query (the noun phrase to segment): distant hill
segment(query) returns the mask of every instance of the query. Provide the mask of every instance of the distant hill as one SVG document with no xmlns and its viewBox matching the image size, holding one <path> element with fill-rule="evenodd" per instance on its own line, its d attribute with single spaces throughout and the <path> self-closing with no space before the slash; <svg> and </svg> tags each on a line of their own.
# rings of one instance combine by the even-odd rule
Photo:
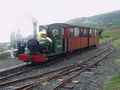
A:
<svg viewBox="0 0 120 90">
<path fill-rule="evenodd" d="M 86 17 L 78 18 L 73 19 L 66 22 L 67 24 L 71 24 L 85 26 L 93 27 L 98 28 L 103 28 L 104 30 L 117 27 L 120 27 L 120 10 L 118 11 L 116 11 L 108 13 L 98 15 L 90 17 Z"/>
</svg>

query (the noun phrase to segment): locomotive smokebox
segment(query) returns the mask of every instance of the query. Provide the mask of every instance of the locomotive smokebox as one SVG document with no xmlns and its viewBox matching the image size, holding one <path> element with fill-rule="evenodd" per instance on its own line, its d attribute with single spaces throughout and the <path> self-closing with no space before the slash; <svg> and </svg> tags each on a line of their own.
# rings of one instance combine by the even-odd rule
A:
<svg viewBox="0 0 120 90">
<path fill-rule="evenodd" d="M 48 48 L 50 47 L 50 44 L 48 40 L 47 39 L 45 40 L 39 40 L 39 41 L 35 39 L 30 39 L 27 44 L 27 48 L 29 49 L 30 53 L 30 55 L 37 55 L 42 53 L 47 50 L 48 52 Z"/>
<path fill-rule="evenodd" d="M 27 48 L 31 51 L 37 51 L 39 47 L 39 42 L 35 39 L 30 39 L 27 44 Z"/>
</svg>

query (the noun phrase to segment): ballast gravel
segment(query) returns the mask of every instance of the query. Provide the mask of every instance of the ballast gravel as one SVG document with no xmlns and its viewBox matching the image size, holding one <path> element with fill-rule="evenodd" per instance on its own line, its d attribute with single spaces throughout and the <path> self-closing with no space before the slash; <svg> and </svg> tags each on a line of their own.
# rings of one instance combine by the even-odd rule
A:
<svg viewBox="0 0 120 90">
<path fill-rule="evenodd" d="M 97 68 L 92 68 L 92 70 L 91 71 L 87 71 L 83 73 L 72 81 L 77 81 L 80 83 L 71 82 L 67 85 L 69 86 L 72 86 L 73 87 L 72 89 L 68 88 L 61 88 L 61 90 L 103 90 L 105 85 L 110 78 L 120 73 L 120 61 L 118 64 L 117 59 L 119 55 L 120 57 L 120 50 L 119 48 L 115 48 L 117 49 L 105 59 L 104 60 L 104 61 L 98 64 Z"/>
<path fill-rule="evenodd" d="M 83 73 L 79 76 L 71 81 L 71 82 L 64 86 L 65 87 L 60 88 L 60 90 L 101 90 L 103 89 L 105 84 L 111 77 L 120 73 L 120 67 L 116 60 L 117 60 L 118 56 L 120 56 L 120 50 L 119 48 L 115 48 L 117 49 L 110 55 L 106 58 L 105 58 L 103 62 L 99 63 L 98 65 Z M 81 51 L 77 53 L 64 58 L 58 59 L 60 60 L 56 62 L 56 60 L 54 63 L 50 64 L 43 65 L 42 67 L 34 70 L 31 70 L 31 72 L 28 72 L 13 78 L 9 79 L 8 81 L 28 76 L 32 76 L 41 73 L 46 72 L 60 68 L 69 65 L 78 61 L 80 61 L 84 60 L 89 57 L 94 55 L 99 52 L 107 48 L 105 47 L 107 46 L 100 46 L 102 47 L 94 48 L 93 48 L 82 50 Z M 66 77 L 62 76 L 64 77 L 58 78 L 56 79 L 51 81 L 45 82 L 39 85 L 34 89 L 36 90 L 52 90 L 53 87 L 62 82 L 62 80 Z M 7 87 L 9 88 L 5 88 L 2 90 L 10 90 L 14 89 L 11 87 Z M 13 87 L 17 87 L 19 84 L 16 83 Z M 26 82 L 24 82 L 23 84 L 24 86 Z M 27 81 L 28 83 L 32 81 Z M 7 64 L 9 64 L 8 62 Z M 45 78 L 44 76 L 43 78 Z M 7 80 L 6 81 L 7 83 Z"/>
</svg>

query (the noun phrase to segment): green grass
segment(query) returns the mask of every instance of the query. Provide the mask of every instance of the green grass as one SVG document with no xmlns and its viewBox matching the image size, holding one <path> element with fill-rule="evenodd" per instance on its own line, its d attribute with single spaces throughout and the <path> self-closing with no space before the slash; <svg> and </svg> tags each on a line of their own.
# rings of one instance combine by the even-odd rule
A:
<svg viewBox="0 0 120 90">
<path fill-rule="evenodd" d="M 120 90 L 120 74 L 119 74 L 115 76 L 110 79 L 106 84 L 104 90 Z M 105 33 L 104 31 L 101 38 L 100 36 L 100 41 L 102 41 L 114 38 L 120 38 L 120 28 L 114 28 L 110 30 L 107 30 Z M 114 40 L 112 44 L 115 46 L 120 47 L 120 40 Z M 120 60 L 120 56 L 119 55 L 117 59 Z M 118 69 L 120 69 L 119 67 Z"/>
<path fill-rule="evenodd" d="M 120 72 L 119 74 L 111 78 L 106 84 L 104 90 L 120 90 Z M 119 55 L 117 59 L 120 60 L 120 56 Z M 118 64 L 120 63 L 118 62 L 117 62 Z M 118 67 L 118 69 L 119 69 L 119 68 Z"/>
<path fill-rule="evenodd" d="M 118 56 L 119 61 L 120 60 L 120 56 Z"/>
<path fill-rule="evenodd" d="M 8 57 L 6 54 L 2 54 L 1 56 L 0 54 L 0 59 L 4 59 Z M 14 52 L 14 56 L 16 57 L 16 52 Z"/>
<path fill-rule="evenodd" d="M 114 40 L 113 43 L 114 46 L 119 46 L 120 48 L 120 40 Z"/>
<path fill-rule="evenodd" d="M 4 54 L 2 55 L 0 55 L 0 59 L 2 59 L 6 57 L 6 55 Z"/>
<path fill-rule="evenodd" d="M 106 85 L 104 89 L 105 90 L 120 90 L 120 74 L 116 75 L 118 76 L 111 77 L 113 78 L 111 79 L 110 80 Z M 120 47 L 120 40 L 114 40 L 112 44 L 115 46 Z M 117 59 L 119 59 L 120 61 L 120 57 L 119 55 Z"/>
<path fill-rule="evenodd" d="M 99 43 L 100 42 L 111 39 L 110 37 L 102 37 L 102 35 L 99 39 Z"/>
<path fill-rule="evenodd" d="M 115 38 L 120 38 L 120 28 L 115 28 L 113 29 L 107 30 L 107 31 L 102 33 L 103 38 L 104 37 Z"/>
<path fill-rule="evenodd" d="M 107 84 L 104 89 L 105 90 L 120 90 L 120 74 L 116 76 L 111 79 Z"/>
<path fill-rule="evenodd" d="M 114 38 L 120 38 L 120 28 L 114 28 L 109 30 L 108 30 L 102 33 L 102 36 L 100 38 L 100 42 Z M 116 46 L 116 41 L 115 44 Z"/>
</svg>

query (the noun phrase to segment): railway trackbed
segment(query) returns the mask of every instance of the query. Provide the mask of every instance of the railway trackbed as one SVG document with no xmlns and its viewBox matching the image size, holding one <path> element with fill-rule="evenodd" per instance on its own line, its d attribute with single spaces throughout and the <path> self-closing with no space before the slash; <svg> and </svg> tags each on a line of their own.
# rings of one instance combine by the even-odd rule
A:
<svg viewBox="0 0 120 90">
<path fill-rule="evenodd" d="M 0 89 L 2 86 L 2 88 L 7 87 L 14 87 L 15 90 L 29 90 L 38 85 L 44 82 L 50 81 L 49 82 L 58 78 L 62 78 L 64 76 L 65 78 L 62 82 L 57 84 L 57 85 L 55 84 L 52 89 L 55 90 L 59 89 L 60 88 L 69 82 L 73 79 L 78 76 L 83 72 L 84 72 L 92 67 L 94 67 L 96 65 L 109 55 L 114 51 L 112 50 L 116 50 L 115 49 L 110 43 L 110 41 L 107 41 L 106 43 L 105 41 L 103 45 L 106 45 L 107 48 L 102 51 L 101 51 L 95 55 L 90 57 L 86 59 L 81 61 L 82 62 L 77 62 L 70 65 L 66 66 L 62 68 L 56 69 L 51 71 L 36 75 L 32 76 L 27 76 L 23 78 L 17 79 L 10 81 L 6 82 L 2 82 L 0 85 Z M 7 78 L 4 77 L 4 79 L 0 79 L 0 81 L 2 81 Z M 24 82 L 25 83 L 24 85 L 22 84 L 23 85 L 20 84 Z M 18 85 L 16 86 L 13 85 L 16 84 L 18 83 Z"/>
</svg>

